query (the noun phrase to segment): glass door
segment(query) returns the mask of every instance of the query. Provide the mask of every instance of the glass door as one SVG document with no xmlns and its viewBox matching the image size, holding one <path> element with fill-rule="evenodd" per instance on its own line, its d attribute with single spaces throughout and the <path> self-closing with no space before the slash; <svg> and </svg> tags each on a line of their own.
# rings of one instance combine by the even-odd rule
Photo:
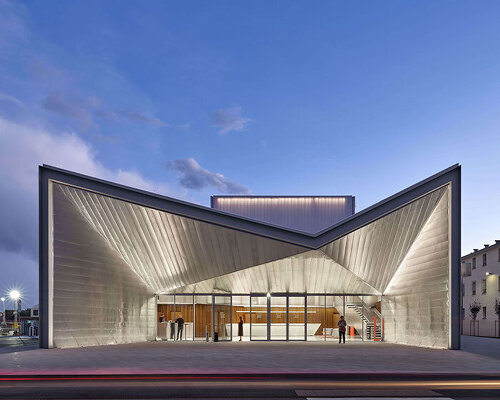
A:
<svg viewBox="0 0 500 400">
<path fill-rule="evenodd" d="M 306 328 L 307 324 L 306 315 L 306 300 L 305 296 L 288 296 L 288 340 L 293 341 L 302 341 L 306 340 Z"/>
<path fill-rule="evenodd" d="M 365 323 L 370 322 L 365 315 L 364 310 L 362 299 L 360 296 L 352 295 L 345 295 L 345 318 L 347 325 L 346 336 L 346 340 L 355 341 L 362 340 L 362 332 L 364 331 Z"/>
<path fill-rule="evenodd" d="M 246 341 L 250 341 L 250 295 L 237 295 L 232 297 L 232 329 L 233 341 L 239 340 Z"/>
<path fill-rule="evenodd" d="M 327 332 L 326 323 L 325 296 L 323 294 L 318 296 L 307 296 L 307 312 L 306 316 L 307 324 L 307 341 L 317 341 L 326 340 L 326 336 Z"/>
<path fill-rule="evenodd" d="M 269 317 L 270 325 L 270 340 L 288 340 L 287 307 L 287 300 L 288 298 L 284 295 L 274 295 L 270 297 L 270 313 Z"/>
<path fill-rule="evenodd" d="M 176 332 L 175 316 L 174 295 L 158 295 L 157 300 L 157 335 L 158 340 L 174 340 Z"/>
<path fill-rule="evenodd" d="M 213 317 L 214 335 L 218 335 L 218 341 L 231 341 L 232 337 L 232 323 L 231 296 L 218 295 L 214 295 L 213 307 L 214 307 Z"/>
<path fill-rule="evenodd" d="M 259 340 L 268 340 L 268 300 L 267 296 L 263 295 L 255 295 L 251 296 L 250 311 L 250 340 L 254 341 Z"/>
<path fill-rule="evenodd" d="M 325 321 L 324 336 L 325 340 L 332 340 L 339 341 L 339 332 L 338 323 L 342 315 L 344 315 L 344 311 L 345 307 L 344 302 L 344 296 L 338 295 L 327 295 L 325 298 Z"/>
<path fill-rule="evenodd" d="M 195 336 L 195 340 L 205 341 L 212 337 L 212 330 L 213 326 L 212 321 L 212 295 L 194 295 L 195 316 L 194 331 Z"/>
<path fill-rule="evenodd" d="M 176 340 L 193 340 L 194 328 L 194 316 L 193 299 L 193 295 L 175 295 L 175 317 L 174 321 L 176 325 Z"/>
</svg>

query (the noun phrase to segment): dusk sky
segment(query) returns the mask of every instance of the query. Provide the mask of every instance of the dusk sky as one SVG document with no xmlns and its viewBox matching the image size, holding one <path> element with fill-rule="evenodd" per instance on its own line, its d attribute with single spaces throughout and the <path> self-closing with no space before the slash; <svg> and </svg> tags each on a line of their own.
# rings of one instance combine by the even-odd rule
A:
<svg viewBox="0 0 500 400">
<path fill-rule="evenodd" d="M 199 1 L 35 1 L 15 2 L 0 0 L 0 295 L 15 287 L 22 290 L 25 307 L 38 303 L 38 165 L 44 163 L 209 206 L 210 194 L 354 194 L 358 211 L 457 162 L 462 165 L 462 255 L 500 238 L 500 1 L 490 1 Z"/>
</svg>

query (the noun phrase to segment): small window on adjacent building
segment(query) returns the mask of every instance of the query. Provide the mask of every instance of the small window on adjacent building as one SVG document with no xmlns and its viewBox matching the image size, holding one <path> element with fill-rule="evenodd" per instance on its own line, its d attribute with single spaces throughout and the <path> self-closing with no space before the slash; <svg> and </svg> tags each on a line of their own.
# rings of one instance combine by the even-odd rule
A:
<svg viewBox="0 0 500 400">
<path fill-rule="evenodd" d="M 487 262 L 487 255 L 485 252 L 482 256 L 482 265 L 485 266 L 486 266 Z"/>
<path fill-rule="evenodd" d="M 498 289 L 500 292 L 500 275 L 498 278 Z"/>
<path fill-rule="evenodd" d="M 500 261 L 500 247 L 498 250 L 498 261 Z"/>
<path fill-rule="evenodd" d="M 482 282 L 482 292 L 484 295 L 487 291 L 486 283 L 486 279 L 483 279 Z"/>
<path fill-rule="evenodd" d="M 472 295 L 476 295 L 476 281 L 472 281 Z"/>
<path fill-rule="evenodd" d="M 476 269 L 476 259 L 477 258 L 473 257 L 472 262 L 472 269 Z"/>
<path fill-rule="evenodd" d="M 462 283 L 462 296 L 466 295 L 465 294 L 465 285 L 466 284 Z"/>
<path fill-rule="evenodd" d="M 487 311 L 485 305 L 482 309 L 483 313 L 483 319 L 486 319 L 487 317 Z"/>
<path fill-rule="evenodd" d="M 33 310 L 33 316 L 38 316 L 38 314 L 39 310 L 35 310 L 37 309 Z"/>
</svg>

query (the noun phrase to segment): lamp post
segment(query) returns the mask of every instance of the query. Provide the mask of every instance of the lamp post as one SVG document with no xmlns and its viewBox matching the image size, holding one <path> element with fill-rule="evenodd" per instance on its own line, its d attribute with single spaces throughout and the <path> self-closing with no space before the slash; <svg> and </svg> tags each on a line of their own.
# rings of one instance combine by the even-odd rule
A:
<svg viewBox="0 0 500 400">
<path fill-rule="evenodd" d="M 10 298 L 14 301 L 15 305 L 14 318 L 14 327 L 17 334 L 18 326 L 18 299 L 19 299 L 21 295 L 19 291 L 17 290 L 11 290 L 9 294 Z"/>
<path fill-rule="evenodd" d="M 1 300 L 3 304 L 3 309 L 2 326 L 5 326 L 6 324 L 5 306 L 5 299 L 6 301 L 5 297 L 1 297 Z"/>
</svg>

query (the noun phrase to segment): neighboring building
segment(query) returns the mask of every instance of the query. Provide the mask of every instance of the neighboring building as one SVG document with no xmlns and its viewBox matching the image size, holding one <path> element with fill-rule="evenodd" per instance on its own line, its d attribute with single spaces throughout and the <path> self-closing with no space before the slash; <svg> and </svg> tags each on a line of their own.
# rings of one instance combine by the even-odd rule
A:
<svg viewBox="0 0 500 400">
<path fill-rule="evenodd" d="M 20 325 L 19 330 L 21 335 L 30 336 L 34 337 L 38 336 L 39 330 L 39 306 L 38 304 L 29 309 L 30 316 L 20 316 Z"/>
<path fill-rule="evenodd" d="M 232 340 L 238 337 L 237 322 L 242 318 L 244 340 L 333 340 L 338 336 L 337 323 L 341 315 L 346 315 L 348 340 L 370 340 L 438 348 L 460 349 L 460 165 L 455 165 L 416 184 L 354 215 L 354 196 L 212 196 L 212 209 L 48 166 L 40 167 L 40 346 L 48 348 L 100 345 L 176 338 L 194 340 Z M 184 322 L 182 332 L 178 322 L 181 315 Z"/>
<path fill-rule="evenodd" d="M 473 252 L 462 257 L 462 304 L 463 334 L 468 335 L 475 335 L 493 337 L 500 337 L 500 317 L 495 311 L 495 305 L 496 301 L 500 302 L 500 240 L 496 240 L 493 245 L 485 244 L 483 249 L 474 249 Z M 470 310 L 470 306 L 475 302 L 480 304 L 480 310 L 476 317 L 476 322 L 472 323 L 472 316 Z"/>
</svg>

